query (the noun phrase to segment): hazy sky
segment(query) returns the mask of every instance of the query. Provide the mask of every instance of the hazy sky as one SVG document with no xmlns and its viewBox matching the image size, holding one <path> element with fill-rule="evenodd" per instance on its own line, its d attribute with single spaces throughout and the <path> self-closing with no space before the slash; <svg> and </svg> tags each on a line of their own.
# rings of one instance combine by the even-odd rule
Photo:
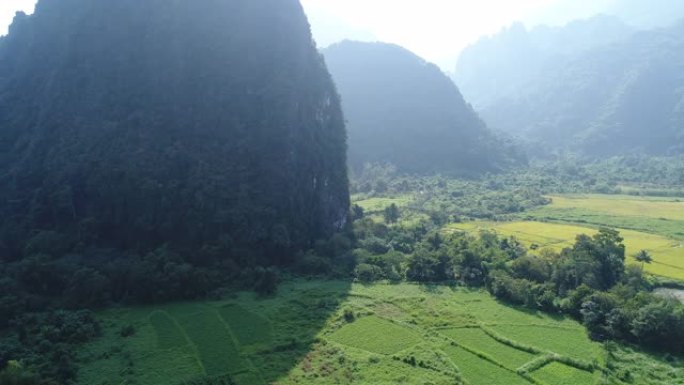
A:
<svg viewBox="0 0 684 385">
<path fill-rule="evenodd" d="M 608 8 L 615 0 L 302 0 L 311 20 L 315 37 L 320 45 L 325 46 L 349 34 L 356 39 L 392 42 L 403 46 L 449 70 L 454 68 L 457 55 L 468 45 L 477 41 L 481 36 L 495 33 L 515 21 L 522 21 L 529 25 L 535 25 L 539 23 L 561 24 L 577 18 L 589 17 Z M 346 23 L 347 31 L 341 28 Z"/>
<path fill-rule="evenodd" d="M 4 35 L 7 33 L 7 29 L 13 18 L 16 12 L 20 10 L 28 13 L 32 13 L 35 5 L 36 0 L 0 0 L 0 35 Z"/>
<path fill-rule="evenodd" d="M 320 46 L 326 46 L 333 42 L 346 38 L 390 42 L 404 46 L 430 61 L 435 62 L 448 71 L 454 69 L 457 56 L 464 47 L 477 41 L 481 36 L 493 34 L 515 21 L 523 21 L 529 26 L 540 24 L 560 25 L 575 19 L 588 17 L 600 13 L 612 13 L 625 17 L 629 22 L 646 24 L 655 19 L 661 20 L 664 14 L 674 20 L 684 6 L 684 0 L 301 0 L 311 21 L 315 38 Z M 4 35 L 16 11 L 32 12 L 36 0 L 0 0 L 0 35 Z"/>
</svg>

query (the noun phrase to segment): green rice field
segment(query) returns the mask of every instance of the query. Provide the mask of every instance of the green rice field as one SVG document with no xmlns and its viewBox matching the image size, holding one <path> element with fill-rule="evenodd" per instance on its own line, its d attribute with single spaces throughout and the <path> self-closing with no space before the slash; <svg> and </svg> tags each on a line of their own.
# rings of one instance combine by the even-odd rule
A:
<svg viewBox="0 0 684 385">
<path fill-rule="evenodd" d="M 590 385 L 611 377 L 608 362 L 618 356 L 609 357 L 601 344 L 590 341 L 581 325 L 568 318 L 506 306 L 493 299 L 488 293 L 455 287 L 390 284 L 361 285 L 337 281 L 293 281 L 282 285 L 277 296 L 263 300 L 251 293 L 240 293 L 220 300 L 103 311 L 100 315 L 106 336 L 87 346 L 82 352 L 79 385 L 128 384 L 189 384 L 199 378 L 214 378 L 240 385 L 277 384 L 377 384 L 492 385 L 501 384 Z M 684 384 L 684 373 L 674 372 L 676 382 L 642 382 L 646 384 Z M 129 324 L 136 330 L 132 336 L 122 337 L 120 330 Z M 659 366 L 657 359 L 640 354 L 641 360 Z M 576 368 L 563 363 L 573 359 L 586 369 Z"/>
<path fill-rule="evenodd" d="M 623 229 L 639 231 L 663 236 L 667 238 L 678 240 L 684 240 L 684 200 L 679 198 L 645 197 L 618 195 L 604 195 L 588 194 L 581 195 L 550 196 L 553 203 L 524 214 L 527 219 L 573 223 L 592 226 L 606 226 Z"/>
<path fill-rule="evenodd" d="M 646 250 L 652 255 L 654 262 L 643 267 L 647 272 L 664 277 L 684 281 L 684 238 L 680 238 L 678 234 L 684 230 L 684 203 L 672 198 L 653 198 L 626 196 L 573 195 L 573 196 L 552 196 L 552 204 L 522 215 L 517 215 L 518 220 L 507 222 L 466 222 L 449 225 L 444 231 L 459 231 L 474 233 L 483 230 L 492 230 L 503 236 L 514 236 L 526 246 L 535 249 L 549 248 L 559 253 L 564 248 L 572 246 L 577 235 L 581 234 L 594 235 L 601 226 L 613 227 L 619 230 L 624 240 L 628 262 L 632 261 L 635 254 L 641 250 Z M 657 225 L 649 226 L 650 221 L 656 221 Z"/>
</svg>

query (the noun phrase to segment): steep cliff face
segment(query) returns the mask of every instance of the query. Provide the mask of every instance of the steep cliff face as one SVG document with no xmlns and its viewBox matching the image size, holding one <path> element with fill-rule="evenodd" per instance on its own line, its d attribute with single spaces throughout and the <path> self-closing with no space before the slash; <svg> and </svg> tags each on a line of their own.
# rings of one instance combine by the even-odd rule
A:
<svg viewBox="0 0 684 385">
<path fill-rule="evenodd" d="M 425 61 L 404 48 L 389 44 L 346 41 L 332 46 L 325 50 L 324 55 L 341 94 L 349 133 L 349 160 L 352 167 L 359 170 L 365 163 L 392 163 L 404 172 L 424 174 L 440 173 L 462 175 L 470 175 L 500 170 L 514 164 L 523 162 L 511 146 L 494 136 L 464 99 L 456 86 L 438 67 Z"/>
<path fill-rule="evenodd" d="M 326 68 L 313 43 L 306 18 L 298 0 L 40 0 L 33 16 L 17 15 L 9 33 L 0 43 L 0 215 L 3 219 L 0 247 L 3 258 L 22 258 L 25 241 L 38 231 L 56 231 L 81 244 L 148 251 L 165 243 L 186 251 L 219 243 L 233 250 L 256 250 L 272 255 L 285 255 L 331 233 L 344 223 L 349 204 L 346 169 L 346 134 L 338 96 Z"/>
</svg>

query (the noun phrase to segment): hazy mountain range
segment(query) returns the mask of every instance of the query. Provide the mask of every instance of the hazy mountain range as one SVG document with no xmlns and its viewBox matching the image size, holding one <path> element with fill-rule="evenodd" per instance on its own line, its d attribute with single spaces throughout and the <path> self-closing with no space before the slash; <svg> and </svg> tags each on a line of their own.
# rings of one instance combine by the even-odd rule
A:
<svg viewBox="0 0 684 385">
<path fill-rule="evenodd" d="M 597 17 L 589 20 L 574 22 L 564 27 L 553 28 L 541 27 L 528 30 L 520 25 L 515 25 L 492 37 L 481 40 L 463 53 L 456 72 L 456 81 L 484 119 L 492 128 L 521 138 L 529 143 L 529 151 L 538 154 L 568 150 L 593 155 L 611 155 L 629 153 L 664 154 L 681 153 L 684 149 L 684 22 L 665 28 L 644 31 L 636 30 L 611 17 Z"/>
</svg>

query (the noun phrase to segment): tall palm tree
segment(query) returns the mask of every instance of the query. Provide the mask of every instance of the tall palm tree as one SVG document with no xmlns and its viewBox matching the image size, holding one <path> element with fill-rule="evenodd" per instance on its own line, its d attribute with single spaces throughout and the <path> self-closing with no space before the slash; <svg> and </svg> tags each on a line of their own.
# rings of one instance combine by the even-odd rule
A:
<svg viewBox="0 0 684 385">
<path fill-rule="evenodd" d="M 641 250 L 636 254 L 634 258 L 639 262 L 641 262 L 642 272 L 644 268 L 644 264 L 650 264 L 654 261 L 653 260 L 650 254 L 645 250 Z"/>
</svg>

